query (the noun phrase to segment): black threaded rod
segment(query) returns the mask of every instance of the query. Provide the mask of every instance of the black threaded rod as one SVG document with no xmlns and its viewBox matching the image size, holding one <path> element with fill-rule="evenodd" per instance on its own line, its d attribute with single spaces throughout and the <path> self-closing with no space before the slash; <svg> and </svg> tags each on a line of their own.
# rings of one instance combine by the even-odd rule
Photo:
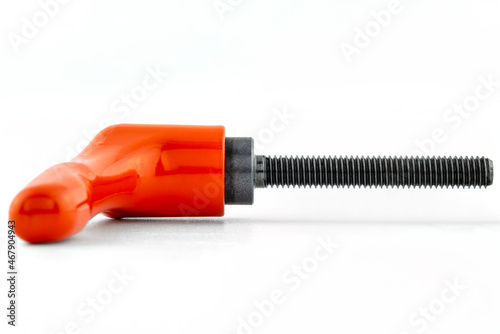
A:
<svg viewBox="0 0 500 334">
<path fill-rule="evenodd" d="M 272 157 L 253 154 L 253 140 L 249 137 L 227 137 L 225 141 L 225 159 L 224 198 L 226 204 L 242 204 L 249 205 L 253 203 L 255 188 L 263 188 L 277 186 L 320 187 L 324 186 L 349 187 L 361 186 L 366 187 L 453 187 L 487 187 L 493 184 L 493 162 L 488 158 L 470 157 L 461 158 L 453 157 L 391 157 L 387 158 L 373 157 L 333 157 Z"/>
<path fill-rule="evenodd" d="M 435 157 L 425 158 L 391 157 L 387 158 L 373 157 L 368 158 L 328 157 L 274 157 L 256 156 L 256 166 L 255 173 L 256 187 L 289 186 L 325 186 L 348 187 L 353 186 L 374 187 L 398 187 L 402 186 L 415 187 L 447 187 L 451 186 L 463 187 L 490 186 L 493 181 L 493 162 L 486 158 L 472 157 L 450 158 Z"/>
</svg>

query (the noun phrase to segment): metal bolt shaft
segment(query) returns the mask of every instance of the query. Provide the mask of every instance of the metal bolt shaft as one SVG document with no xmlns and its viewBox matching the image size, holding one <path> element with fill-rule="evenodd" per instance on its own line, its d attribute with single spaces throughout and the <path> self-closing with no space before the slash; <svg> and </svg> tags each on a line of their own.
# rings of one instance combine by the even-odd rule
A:
<svg viewBox="0 0 500 334">
<path fill-rule="evenodd" d="M 493 181 L 493 162 L 487 158 L 471 157 L 460 158 L 442 157 L 415 158 L 391 157 L 387 158 L 373 157 L 366 158 L 340 157 L 276 157 L 256 156 L 255 181 L 255 186 L 259 188 L 278 186 L 325 186 L 348 187 L 353 186 L 374 187 L 423 187 L 465 187 L 490 186 Z"/>
<path fill-rule="evenodd" d="M 471 157 L 382 157 L 284 157 L 255 155 L 253 151 L 253 140 L 249 137 L 227 137 L 225 143 L 225 203 L 249 205 L 253 203 L 255 188 L 277 187 L 281 186 L 316 187 L 417 187 L 487 187 L 493 184 L 493 161 L 487 158 Z"/>
</svg>

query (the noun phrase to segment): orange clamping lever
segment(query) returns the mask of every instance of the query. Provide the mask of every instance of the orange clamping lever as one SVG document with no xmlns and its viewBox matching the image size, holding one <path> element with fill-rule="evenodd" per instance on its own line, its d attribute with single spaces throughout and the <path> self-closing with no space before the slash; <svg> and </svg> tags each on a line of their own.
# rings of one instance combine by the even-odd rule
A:
<svg viewBox="0 0 500 334">
<path fill-rule="evenodd" d="M 10 207 L 10 219 L 16 221 L 15 231 L 18 236 L 27 241 L 35 243 L 61 240 L 79 232 L 91 218 L 100 213 L 112 218 L 131 217 L 223 216 L 224 212 L 224 187 L 225 135 L 223 126 L 136 125 L 122 124 L 108 127 L 100 132 L 82 152 L 70 162 L 58 164 L 48 169 L 28 184 L 15 198 Z M 202 201 L 199 194 L 205 194 Z"/>
</svg>

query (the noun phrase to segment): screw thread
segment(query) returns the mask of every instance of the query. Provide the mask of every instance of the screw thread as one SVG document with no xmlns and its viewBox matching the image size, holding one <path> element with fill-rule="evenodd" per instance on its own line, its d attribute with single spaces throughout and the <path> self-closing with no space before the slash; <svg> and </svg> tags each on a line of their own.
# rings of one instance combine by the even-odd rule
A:
<svg viewBox="0 0 500 334">
<path fill-rule="evenodd" d="M 493 163 L 490 159 L 475 157 L 455 158 L 447 157 L 412 158 L 404 157 L 360 157 L 333 157 L 262 157 L 263 167 L 259 172 L 261 173 L 262 186 L 266 187 L 279 186 L 325 186 L 348 187 L 353 186 L 374 187 L 423 187 L 453 187 L 490 186 L 493 181 Z"/>
</svg>

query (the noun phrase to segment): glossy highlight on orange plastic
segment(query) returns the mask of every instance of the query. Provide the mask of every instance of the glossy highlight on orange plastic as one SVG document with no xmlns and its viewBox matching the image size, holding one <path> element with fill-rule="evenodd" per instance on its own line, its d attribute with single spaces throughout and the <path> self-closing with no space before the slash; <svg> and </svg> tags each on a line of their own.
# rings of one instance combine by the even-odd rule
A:
<svg viewBox="0 0 500 334">
<path fill-rule="evenodd" d="M 16 220 L 15 231 L 18 236 L 27 241 L 35 243 L 62 240 L 80 231 L 92 217 L 100 213 L 113 218 L 132 217 L 222 216 L 224 212 L 224 126 L 139 125 L 121 124 L 103 129 L 73 161 L 53 166 L 34 179 L 13 200 L 9 213 L 9 220 Z"/>
</svg>

